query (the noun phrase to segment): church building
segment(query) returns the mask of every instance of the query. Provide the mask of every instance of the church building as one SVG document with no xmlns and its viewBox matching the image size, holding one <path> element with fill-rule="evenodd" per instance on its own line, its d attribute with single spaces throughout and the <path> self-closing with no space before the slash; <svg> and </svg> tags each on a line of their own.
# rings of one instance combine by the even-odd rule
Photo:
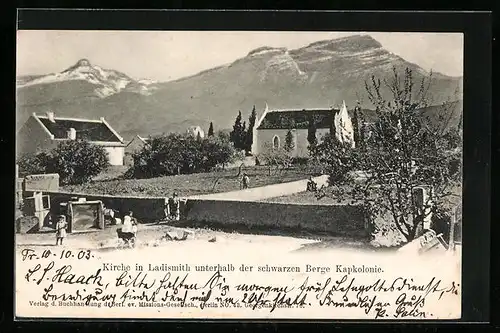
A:
<svg viewBox="0 0 500 333">
<path fill-rule="evenodd" d="M 331 127 L 335 127 L 335 134 L 338 140 L 342 142 L 349 142 L 354 148 L 354 132 L 351 117 L 349 116 L 345 102 L 342 105 L 339 109 L 332 108 L 312 109 L 289 109 L 269 110 L 267 105 L 262 115 L 257 121 L 253 131 L 253 136 L 252 153 L 254 156 L 264 152 L 270 149 L 279 149 L 285 147 L 286 137 L 289 130 L 292 134 L 293 149 L 291 151 L 292 156 L 297 157 L 307 157 L 309 144 L 308 139 L 309 128 L 312 123 L 316 130 L 316 138 L 318 143 L 324 135 L 329 133 Z"/>
</svg>

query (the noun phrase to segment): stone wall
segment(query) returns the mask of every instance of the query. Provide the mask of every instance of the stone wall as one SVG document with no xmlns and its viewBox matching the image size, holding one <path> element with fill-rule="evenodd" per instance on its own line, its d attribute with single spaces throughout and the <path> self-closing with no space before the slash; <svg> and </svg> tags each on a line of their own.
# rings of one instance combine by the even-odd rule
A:
<svg viewBox="0 0 500 333">
<path fill-rule="evenodd" d="M 184 213 L 186 221 L 198 222 L 198 225 L 220 225 L 243 226 L 247 228 L 282 230 L 288 229 L 324 233 L 362 238 L 369 237 L 363 211 L 360 206 L 342 205 L 308 205 L 237 201 L 201 200 L 193 199 L 187 201 Z"/>
</svg>

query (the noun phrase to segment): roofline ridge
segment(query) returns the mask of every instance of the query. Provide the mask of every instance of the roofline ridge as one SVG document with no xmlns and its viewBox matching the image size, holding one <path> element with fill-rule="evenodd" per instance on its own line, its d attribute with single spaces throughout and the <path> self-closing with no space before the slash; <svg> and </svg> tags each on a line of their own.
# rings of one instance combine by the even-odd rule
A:
<svg viewBox="0 0 500 333">
<path fill-rule="evenodd" d="M 125 143 L 124 142 L 123 136 L 122 138 L 111 126 L 105 119 L 106 118 L 102 117 L 100 119 L 103 124 L 105 124 L 112 133 L 118 138 L 121 143 Z"/>
<path fill-rule="evenodd" d="M 31 114 L 36 121 L 49 136 L 51 140 L 54 140 L 55 138 L 54 134 L 50 132 L 50 131 L 41 121 L 39 117 L 36 113 Z M 46 119 L 48 119 L 47 117 Z"/>
<path fill-rule="evenodd" d="M 126 144 L 120 141 L 111 141 L 93 140 L 85 140 L 91 143 L 98 144 L 107 144 L 121 146 L 126 146 Z M 68 141 L 71 139 L 65 138 L 54 138 L 54 141 Z"/>
<path fill-rule="evenodd" d="M 81 118 L 65 117 L 54 117 L 54 120 L 67 120 L 72 121 L 89 122 L 93 122 L 98 123 L 102 122 L 100 120 L 92 119 Z M 47 116 L 40 115 L 36 115 L 37 118 L 45 119 L 49 119 L 48 118 Z"/>
<path fill-rule="evenodd" d="M 54 117 L 54 120 L 73 121 L 82 122 L 101 123 L 105 125 L 113 134 L 119 141 L 101 141 L 104 142 L 119 142 L 124 144 L 124 140 L 110 125 L 102 116 L 99 120 L 81 118 L 63 117 Z M 49 135 L 52 140 L 56 140 L 54 134 L 50 132 L 40 119 L 49 119 L 49 117 L 40 115 L 33 113 L 32 115 L 36 120 Z M 95 141 L 98 142 L 100 141 Z"/>
<path fill-rule="evenodd" d="M 316 108 L 289 108 L 273 109 L 268 112 L 285 111 L 318 111 L 322 110 L 326 111 L 333 110 L 340 110 L 333 107 L 320 107 Z"/>
</svg>

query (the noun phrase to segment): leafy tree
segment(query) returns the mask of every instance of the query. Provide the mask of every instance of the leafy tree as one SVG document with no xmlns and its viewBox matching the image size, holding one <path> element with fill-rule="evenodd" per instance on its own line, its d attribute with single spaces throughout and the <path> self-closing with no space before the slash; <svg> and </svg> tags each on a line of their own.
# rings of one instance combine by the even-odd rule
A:
<svg viewBox="0 0 500 333">
<path fill-rule="evenodd" d="M 286 135 L 285 140 L 285 150 L 288 152 L 292 152 L 295 147 L 294 138 L 291 129 L 289 129 Z"/>
<path fill-rule="evenodd" d="M 329 129 L 329 134 L 331 138 L 336 138 L 336 134 L 335 121 L 335 116 L 333 115 L 332 114 L 331 121 Z M 308 142 L 309 140 L 309 136 L 308 137 Z M 307 133 L 309 134 L 309 132 Z"/>
<path fill-rule="evenodd" d="M 358 115 L 359 132 L 358 141 L 355 141 L 356 146 L 360 149 L 363 150 L 365 146 L 365 143 L 367 139 L 367 134 L 368 130 L 367 125 L 365 121 L 364 116 L 362 112 L 361 111 Z"/>
<path fill-rule="evenodd" d="M 246 151 L 251 151 L 251 149 L 253 142 L 253 130 L 255 126 L 257 115 L 255 105 L 254 105 L 250 115 L 249 117 L 248 128 L 246 136 L 246 148 L 245 146 Z"/>
<path fill-rule="evenodd" d="M 138 152 L 133 155 L 134 160 L 134 164 L 128 173 L 129 177 L 141 178 L 145 178 L 177 174 L 187 174 L 197 172 L 206 172 L 214 169 L 217 165 L 231 162 L 234 155 L 234 149 L 232 144 L 226 136 L 221 135 L 198 139 L 189 135 L 175 134 L 170 134 L 153 138 Z"/>
<path fill-rule="evenodd" d="M 24 175 L 36 173 L 58 173 L 60 178 L 60 182 L 64 184 L 74 184 L 83 183 L 89 181 L 106 169 L 109 165 L 108 155 L 104 148 L 80 139 L 78 140 L 69 140 L 61 142 L 57 147 L 47 152 L 42 152 L 32 155 L 26 155 L 20 158 L 19 163 L 20 174 Z"/>
<path fill-rule="evenodd" d="M 432 212 L 432 208 L 444 198 L 454 193 L 453 189 L 461 181 L 461 144 L 460 129 L 446 130 L 451 123 L 443 120 L 432 122 L 426 121 L 422 115 L 422 108 L 428 105 L 428 93 L 432 77 L 423 78 L 419 86 L 415 88 L 412 69 L 406 69 L 402 79 L 394 67 L 392 80 L 384 80 L 384 84 L 393 93 L 393 100 L 387 102 L 381 95 L 381 81 L 373 76 L 365 85 L 370 100 L 377 112 L 377 119 L 372 129 L 372 135 L 366 140 L 364 149 L 355 149 L 332 140 L 325 140 L 312 150 L 313 155 L 323 164 L 329 173 L 330 194 L 337 198 L 345 198 L 364 205 L 371 217 L 380 216 L 396 228 L 407 242 L 418 236 L 424 219 Z M 420 209 L 415 203 L 415 189 L 420 186 L 427 186 L 433 189 L 429 198 Z M 449 104 L 444 103 L 440 114 L 448 120 Z"/>
<path fill-rule="evenodd" d="M 228 142 L 232 142 L 231 139 L 230 132 L 227 130 L 219 130 L 217 133 L 217 137 Z"/>
<path fill-rule="evenodd" d="M 359 105 L 358 105 L 354 108 L 353 119 L 352 117 L 353 133 L 353 137 L 355 144 L 359 144 L 360 142 L 360 133 L 361 129 L 360 122 L 360 113 L 361 113 Z"/>
<path fill-rule="evenodd" d="M 317 143 L 316 131 L 317 131 L 315 119 L 314 118 L 310 118 L 309 120 L 308 131 L 307 139 L 309 144 L 309 147 L 314 147 Z"/>
<path fill-rule="evenodd" d="M 109 167 L 109 161 L 107 153 L 104 148 L 83 140 L 67 140 L 59 144 L 51 153 L 52 156 L 53 170 L 58 173 L 63 182 L 75 184 L 89 181 L 92 177 L 96 176 Z"/>
<path fill-rule="evenodd" d="M 235 151 L 233 146 L 230 141 L 223 137 L 219 136 L 220 137 L 210 137 L 203 141 L 202 152 L 203 156 L 205 156 L 204 162 L 202 166 L 205 172 L 212 170 L 215 166 L 221 165 L 223 169 L 227 163 L 231 163 L 235 158 Z"/>
<path fill-rule="evenodd" d="M 240 110 L 235 120 L 235 124 L 233 125 L 233 129 L 231 133 L 230 134 L 231 142 L 233 142 L 236 149 L 244 149 L 245 147 L 245 129 L 241 122 L 242 118 L 241 112 Z"/>
<path fill-rule="evenodd" d="M 210 124 L 207 136 L 210 137 L 212 137 L 214 135 L 214 131 L 213 124 L 211 121 Z"/>
<path fill-rule="evenodd" d="M 271 175 L 273 168 L 279 173 L 283 171 L 288 169 L 292 165 L 293 159 L 288 151 L 283 148 L 275 148 L 269 144 L 265 144 L 264 149 L 257 157 L 260 163 L 265 163 L 269 168 L 269 175 Z"/>
<path fill-rule="evenodd" d="M 241 135 L 240 139 L 241 145 L 241 149 L 246 150 L 247 134 L 246 121 L 244 121 L 242 127 Z"/>
<path fill-rule="evenodd" d="M 18 159 L 17 163 L 19 167 L 19 176 L 24 177 L 31 174 L 41 174 L 48 173 L 47 169 L 51 164 L 51 156 L 49 152 L 44 151 L 40 151 L 35 154 L 26 154 L 22 156 Z"/>
</svg>

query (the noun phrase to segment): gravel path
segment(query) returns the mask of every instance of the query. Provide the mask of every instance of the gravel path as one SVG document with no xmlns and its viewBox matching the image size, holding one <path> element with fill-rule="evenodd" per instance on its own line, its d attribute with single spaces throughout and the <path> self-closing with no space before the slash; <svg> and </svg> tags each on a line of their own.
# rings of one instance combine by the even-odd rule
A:
<svg viewBox="0 0 500 333">
<path fill-rule="evenodd" d="M 308 182 L 307 178 L 302 180 L 279 184 L 270 185 L 242 190 L 211 194 L 194 196 L 188 197 L 188 199 L 224 200 L 233 201 L 258 201 L 269 198 L 285 196 L 305 191 Z M 319 187 L 326 184 L 328 179 L 328 175 L 324 175 L 313 178 Z"/>
</svg>

